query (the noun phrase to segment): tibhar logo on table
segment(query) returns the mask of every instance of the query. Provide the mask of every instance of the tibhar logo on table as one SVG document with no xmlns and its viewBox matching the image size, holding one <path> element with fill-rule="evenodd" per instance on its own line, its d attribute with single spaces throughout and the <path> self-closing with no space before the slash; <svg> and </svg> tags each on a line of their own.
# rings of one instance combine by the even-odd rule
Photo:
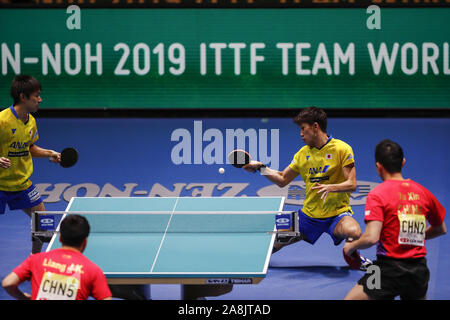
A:
<svg viewBox="0 0 450 320">
<path fill-rule="evenodd" d="M 178 165 L 185 164 L 189 165 L 194 164 L 229 164 L 227 156 L 230 152 L 236 149 L 243 149 L 249 152 L 253 160 L 258 160 L 275 170 L 279 170 L 279 129 L 270 129 L 270 142 L 269 139 L 269 129 L 259 129 L 249 128 L 245 130 L 241 128 L 227 129 L 224 132 L 216 128 L 210 128 L 203 131 L 203 121 L 193 121 L 193 129 L 179 128 L 173 131 L 171 135 L 171 141 L 178 142 L 172 147 L 171 156 L 172 163 Z M 269 144 L 270 146 L 270 156 L 269 153 Z M 208 144 L 204 145 L 205 141 Z"/>
</svg>

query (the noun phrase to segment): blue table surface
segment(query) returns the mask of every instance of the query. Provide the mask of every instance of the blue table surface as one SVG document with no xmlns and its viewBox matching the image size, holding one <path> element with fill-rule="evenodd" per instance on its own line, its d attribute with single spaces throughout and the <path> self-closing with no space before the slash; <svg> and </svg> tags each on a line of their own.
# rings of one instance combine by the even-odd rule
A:
<svg viewBox="0 0 450 320">
<path fill-rule="evenodd" d="M 91 231 L 84 254 L 101 268 L 108 277 L 179 277 L 254 276 L 263 277 L 266 273 L 275 234 L 268 232 L 274 230 L 276 213 L 270 214 L 217 214 L 217 211 L 278 211 L 283 209 L 284 197 L 247 197 L 233 198 L 217 197 L 205 198 L 201 197 L 145 198 L 138 197 L 122 198 L 73 198 L 65 211 L 127 211 L 123 214 L 85 214 L 91 226 Z M 133 214 L 128 211 L 166 211 L 164 214 Z M 61 246 L 56 235 L 49 245 L 47 251 Z M 176 214 L 180 212 L 193 211 L 193 214 Z M 216 213 L 207 214 L 208 210 Z"/>
</svg>

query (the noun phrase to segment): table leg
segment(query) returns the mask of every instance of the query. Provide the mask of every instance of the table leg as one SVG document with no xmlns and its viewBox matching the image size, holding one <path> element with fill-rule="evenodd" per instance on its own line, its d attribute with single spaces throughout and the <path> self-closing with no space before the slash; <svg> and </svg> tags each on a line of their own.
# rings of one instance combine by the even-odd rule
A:
<svg viewBox="0 0 450 320">
<path fill-rule="evenodd" d="M 210 284 L 206 285 L 181 285 L 181 300 L 196 300 L 201 299 L 208 296 L 219 296 L 228 293 L 232 291 L 233 286 L 232 284 L 222 285 L 215 285 Z"/>
<path fill-rule="evenodd" d="M 113 295 L 113 297 L 128 300 L 151 300 L 151 289 L 150 285 L 110 285 L 110 289 Z"/>
</svg>

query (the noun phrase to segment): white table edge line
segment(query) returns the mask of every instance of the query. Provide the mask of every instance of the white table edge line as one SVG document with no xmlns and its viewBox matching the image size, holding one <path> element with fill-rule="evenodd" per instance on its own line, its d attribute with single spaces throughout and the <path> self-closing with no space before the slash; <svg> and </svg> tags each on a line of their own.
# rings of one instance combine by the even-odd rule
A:
<svg viewBox="0 0 450 320">
<path fill-rule="evenodd" d="M 46 249 L 46 252 L 49 252 L 53 246 L 53 245 L 56 240 L 56 238 L 59 234 L 60 224 L 63 218 L 66 216 L 67 212 L 69 212 L 70 208 L 72 205 L 75 198 L 76 197 L 72 197 L 69 202 L 69 203 L 64 212 L 65 212 L 62 218 L 55 231 L 56 231 L 53 235 Z"/>
<path fill-rule="evenodd" d="M 265 263 L 263 269 L 263 273 L 267 273 L 272 253 L 273 247 L 275 240 L 277 228 L 275 223 L 274 228 L 274 232 L 272 235 L 269 248 L 267 254 Z M 281 211 L 284 206 L 285 200 L 285 199 L 284 195 L 281 199 L 279 208 Z"/>
<path fill-rule="evenodd" d="M 150 270 L 152 273 L 160 253 L 160 251 L 164 242 L 169 227 L 174 213 L 179 200 L 179 198 L 177 198 L 173 208 L 172 213 L 169 218 L 169 220 L 166 226 L 166 228 L 162 238 L 158 249 L 154 260 Z"/>
</svg>

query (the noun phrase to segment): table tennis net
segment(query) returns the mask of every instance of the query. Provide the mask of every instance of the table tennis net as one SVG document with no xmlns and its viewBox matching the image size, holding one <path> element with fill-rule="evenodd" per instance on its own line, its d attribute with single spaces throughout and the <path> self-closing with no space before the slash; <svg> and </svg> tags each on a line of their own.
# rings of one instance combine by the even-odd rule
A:
<svg viewBox="0 0 450 320">
<path fill-rule="evenodd" d="M 257 233 L 270 232 L 274 231 L 276 220 L 276 211 L 271 214 L 265 213 L 242 214 L 230 212 L 219 213 L 215 212 L 210 213 L 206 212 L 189 214 L 189 213 L 178 214 L 176 213 L 135 213 L 129 212 L 125 214 L 108 214 L 107 212 L 97 213 L 91 212 L 84 214 L 78 211 L 77 214 L 84 216 L 88 221 L 90 225 L 90 233 L 201 233 Z M 44 231 L 53 229 L 58 231 L 58 225 L 65 215 L 72 213 L 59 214 L 45 214 L 39 213 L 35 219 L 36 228 L 42 230 L 42 225 L 41 221 L 48 222 L 53 219 L 54 220 L 53 227 L 44 227 Z"/>
</svg>

